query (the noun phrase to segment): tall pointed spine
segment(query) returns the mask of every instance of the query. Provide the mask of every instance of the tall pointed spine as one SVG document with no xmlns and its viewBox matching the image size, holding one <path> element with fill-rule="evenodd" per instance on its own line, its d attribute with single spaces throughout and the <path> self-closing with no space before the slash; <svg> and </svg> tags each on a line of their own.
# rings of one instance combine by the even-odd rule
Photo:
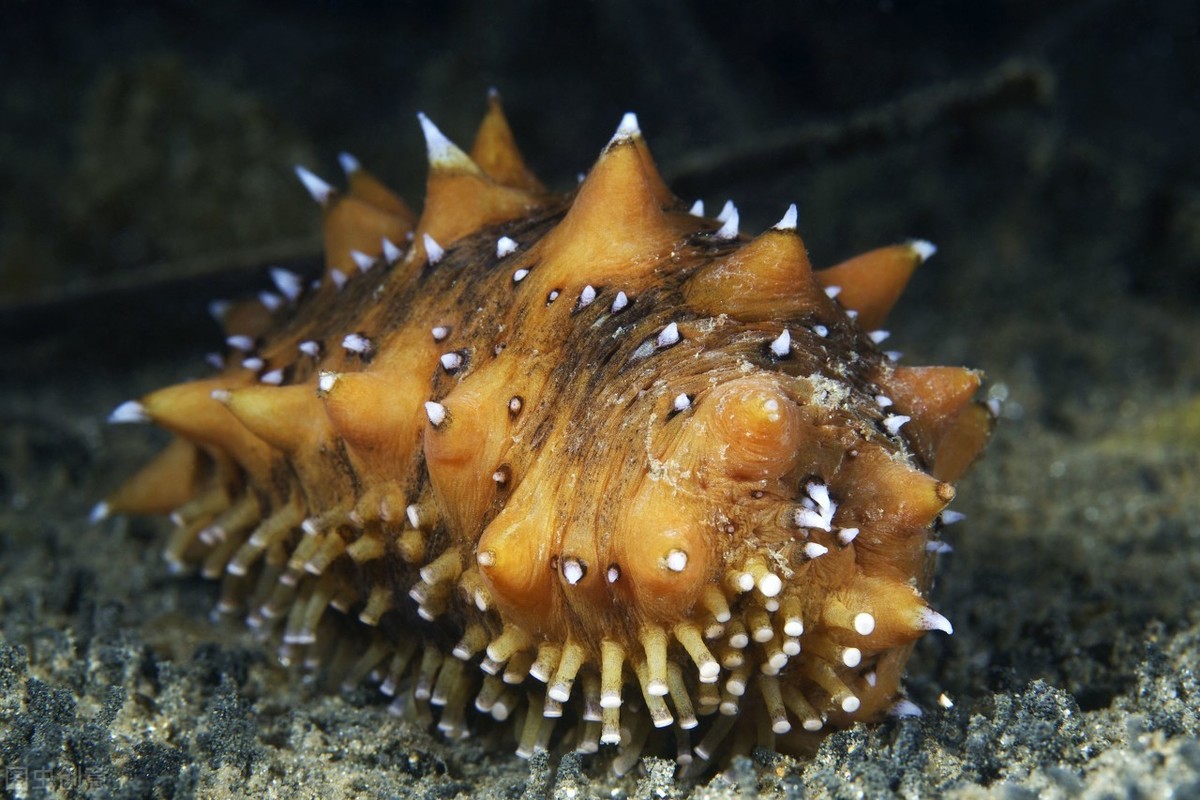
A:
<svg viewBox="0 0 1200 800">
<path fill-rule="evenodd" d="M 526 214 L 547 200 L 544 195 L 527 189 L 504 185 L 492 179 L 463 151 L 443 134 L 424 114 L 418 114 L 426 141 L 429 167 L 424 209 L 416 229 L 413 248 L 408 257 L 410 263 L 421 264 L 429 260 L 431 255 L 426 240 L 427 236 L 443 248 L 483 227 L 507 221 Z"/>
<path fill-rule="evenodd" d="M 470 154 L 471 159 L 496 183 L 538 194 L 546 193 L 545 187 L 528 168 L 516 142 L 503 110 L 499 93 L 493 89 L 488 94 L 488 109 L 477 132 Z"/>
<path fill-rule="evenodd" d="M 658 259 L 666 255 L 684 230 L 669 219 L 664 209 L 676 203 L 651 159 L 635 117 L 628 113 L 578 190 L 564 219 L 540 244 L 543 262 L 539 279 L 545 285 L 556 285 L 578 275 L 581 265 L 587 266 L 586 280 L 598 283 L 613 277 L 645 276 L 651 274 Z"/>
<path fill-rule="evenodd" d="M 266 483 L 276 458 L 267 444 L 249 432 L 229 411 L 222 403 L 213 398 L 213 393 L 227 391 L 230 387 L 228 379 L 217 378 L 169 386 L 147 396 L 140 401 L 149 418 L 162 427 L 196 443 L 216 448 L 227 453 L 260 484 Z"/>
<path fill-rule="evenodd" d="M 876 249 L 815 273 L 817 281 L 825 288 L 839 287 L 838 300 L 844 307 L 857 312 L 859 324 L 866 330 L 873 330 L 881 327 L 918 266 L 932 256 L 937 249 L 927 242 L 917 240 L 903 244 Z"/>
<path fill-rule="evenodd" d="M 182 438 L 175 438 L 168 446 L 106 499 L 104 514 L 163 514 L 170 513 L 193 497 L 198 489 L 197 483 L 201 476 L 201 455 L 195 444 Z"/>
</svg>

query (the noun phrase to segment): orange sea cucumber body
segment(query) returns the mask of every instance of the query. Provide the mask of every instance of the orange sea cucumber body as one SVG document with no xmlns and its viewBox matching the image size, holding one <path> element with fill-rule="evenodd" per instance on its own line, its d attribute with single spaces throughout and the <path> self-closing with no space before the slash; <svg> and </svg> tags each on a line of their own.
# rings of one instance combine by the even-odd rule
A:
<svg viewBox="0 0 1200 800">
<path fill-rule="evenodd" d="M 731 204 L 714 220 L 679 202 L 660 179 L 633 116 L 628 114 L 584 181 L 570 196 L 550 193 L 524 166 L 495 97 L 469 156 L 422 117 L 432 169 L 420 217 L 346 155 L 349 188 L 341 193 L 303 169 L 300 176 L 323 208 L 327 268 L 312 287 L 283 270 L 272 271 L 278 293 L 224 309 L 229 349 L 217 376 L 160 390 L 114 411 L 114 421 L 151 421 L 177 434 L 174 443 L 101 506 L 98 513 L 172 513 L 177 526 L 167 558 L 223 581 L 221 608 L 279 629 L 290 657 L 318 656 L 349 684 L 375 674 L 400 706 L 422 715 L 439 706 L 438 727 L 454 735 L 478 712 L 503 720 L 521 710 L 518 753 L 563 741 L 584 751 L 619 744 L 618 769 L 628 769 L 659 728 L 671 728 L 680 759 L 708 761 L 761 744 L 801 752 L 829 729 L 876 718 L 893 706 L 910 645 L 926 631 L 951 627 L 928 603 L 932 537 L 957 480 L 986 442 L 993 418 L 973 397 L 981 376 L 959 367 L 900 367 L 879 349 L 881 324 L 914 269 L 933 249 L 923 241 L 883 248 L 822 271 L 811 269 L 792 207 L 777 226 L 747 240 Z"/>
</svg>

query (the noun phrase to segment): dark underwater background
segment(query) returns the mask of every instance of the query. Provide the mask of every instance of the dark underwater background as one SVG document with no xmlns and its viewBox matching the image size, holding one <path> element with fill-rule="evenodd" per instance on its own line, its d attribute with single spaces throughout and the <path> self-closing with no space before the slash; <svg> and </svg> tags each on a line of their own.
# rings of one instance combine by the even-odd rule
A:
<svg viewBox="0 0 1200 800">
<path fill-rule="evenodd" d="M 0 783 L 8 797 L 738 797 L 1200 797 L 1200 98 L 1200 11 L 1194 2 L 681 2 L 475 2 L 116 3 L 8 2 L 0 6 Z M 291 172 L 295 162 L 338 180 L 337 152 L 347 150 L 417 205 L 426 173 L 417 110 L 467 144 L 495 86 L 531 167 L 553 188 L 569 189 L 632 109 L 663 173 L 682 198 L 737 202 L 745 232 L 761 231 L 795 201 L 814 264 L 911 237 L 929 238 L 941 249 L 917 274 L 888 325 L 906 361 L 982 367 L 1003 415 L 992 444 L 954 501 L 969 518 L 951 529 L 933 598 L 957 632 L 923 640 L 909 668 L 908 693 L 926 715 L 835 734 L 806 762 L 758 753 L 694 784 L 671 779 L 674 763 L 652 758 L 622 780 L 609 775 L 602 759 L 525 762 L 475 739 L 452 744 L 392 716 L 370 687 L 341 696 L 289 674 L 237 622 L 209 623 L 216 585 L 169 575 L 160 557 L 164 520 L 86 521 L 90 507 L 164 442 L 154 431 L 105 426 L 117 403 L 205 371 L 203 356 L 221 340 L 207 302 L 265 288 L 268 265 L 314 270 L 320 253 L 316 209 Z"/>
</svg>

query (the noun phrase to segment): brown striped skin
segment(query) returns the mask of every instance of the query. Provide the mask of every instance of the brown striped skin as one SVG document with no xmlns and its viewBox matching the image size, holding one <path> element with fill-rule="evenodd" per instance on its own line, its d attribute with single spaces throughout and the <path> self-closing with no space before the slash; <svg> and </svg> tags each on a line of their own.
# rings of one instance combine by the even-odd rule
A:
<svg viewBox="0 0 1200 800">
<path fill-rule="evenodd" d="M 686 210 L 660 179 L 636 126 L 627 120 L 572 196 L 550 195 L 525 167 L 495 99 L 469 157 L 427 128 L 432 164 L 424 212 L 418 219 L 369 174 L 352 168 L 348 193 L 323 198 L 328 269 L 317 286 L 274 314 L 250 301 L 226 314 L 231 334 L 254 338 L 253 353 L 229 352 L 230 367 L 214 377 L 150 394 L 132 411 L 178 434 L 168 452 L 111 497 L 106 508 L 117 513 L 176 513 L 168 558 L 223 580 L 222 608 L 280 627 L 288 656 L 325 659 L 351 683 L 375 672 L 408 709 L 440 706 L 439 727 L 454 734 L 481 711 L 503 720 L 522 708 L 518 753 L 563 740 L 585 751 L 620 740 L 617 769 L 627 769 L 641 750 L 675 738 L 682 759 L 721 760 L 758 743 L 800 753 L 830 729 L 877 718 L 892 707 L 911 644 L 928 629 L 949 627 L 924 599 L 932 572 L 928 545 L 957 478 L 986 442 L 992 419 L 972 398 L 980 376 L 962 368 L 897 368 L 858 323 L 878 327 L 926 251 L 921 243 L 884 248 L 824 271 L 814 271 L 792 221 L 748 239 Z M 501 236 L 517 243 L 513 252 L 498 253 Z M 363 271 L 350 250 L 375 258 Z"/>
</svg>

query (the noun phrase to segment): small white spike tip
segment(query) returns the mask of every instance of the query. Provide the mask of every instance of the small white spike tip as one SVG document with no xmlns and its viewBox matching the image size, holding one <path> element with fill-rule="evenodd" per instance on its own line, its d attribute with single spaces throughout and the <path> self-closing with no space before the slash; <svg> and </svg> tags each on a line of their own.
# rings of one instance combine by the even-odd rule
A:
<svg viewBox="0 0 1200 800">
<path fill-rule="evenodd" d="M 736 208 L 732 200 L 726 200 L 721 210 L 718 214 L 716 218 L 717 221 L 723 223 L 727 221 L 732 214 L 736 212 Z"/>
<path fill-rule="evenodd" d="M 832 505 L 832 500 L 828 490 L 828 486 L 822 482 L 816 480 L 807 482 L 805 489 L 808 495 L 816 504 L 819 509 L 826 510 L 830 509 Z"/>
<path fill-rule="evenodd" d="M 883 424 L 890 435 L 894 436 L 898 434 L 902 426 L 911 420 L 911 416 L 901 415 L 890 415 L 883 420 Z"/>
<path fill-rule="evenodd" d="M 361 355 L 366 355 L 372 352 L 373 346 L 370 340 L 366 337 L 357 333 L 352 333 L 345 336 L 342 342 L 343 349 Z"/>
<path fill-rule="evenodd" d="M 140 401 L 132 400 L 121 404 L 111 412 L 108 418 L 108 422 L 114 424 L 145 423 L 151 419 Z"/>
<path fill-rule="evenodd" d="M 320 371 L 318 379 L 318 390 L 320 394 L 325 395 L 332 391 L 336 385 L 339 379 L 339 373 L 331 371 Z"/>
<path fill-rule="evenodd" d="M 628 296 L 622 291 L 619 290 L 611 306 L 611 310 L 613 313 L 617 313 L 626 307 L 628 303 Z"/>
<path fill-rule="evenodd" d="M 306 340 L 298 344 L 298 350 L 303 354 L 313 358 L 319 357 L 320 353 L 320 344 L 314 340 Z"/>
<path fill-rule="evenodd" d="M 785 329 L 780 336 L 771 342 L 770 349 L 773 355 L 778 358 L 785 358 L 790 354 L 791 348 L 791 338 L 789 330 Z"/>
<path fill-rule="evenodd" d="M 688 553 L 678 549 L 672 549 L 666 556 L 664 563 L 668 570 L 678 573 L 683 572 L 687 565 L 688 561 Z"/>
<path fill-rule="evenodd" d="M 253 338 L 245 335 L 233 335 L 226 338 L 226 344 L 232 348 L 244 352 L 249 352 L 254 349 L 255 343 Z"/>
<path fill-rule="evenodd" d="M 215 321 L 219 323 L 223 323 L 225 317 L 232 307 L 231 301 L 217 299 L 212 301 L 208 305 L 208 311 Z"/>
<path fill-rule="evenodd" d="M 703 199 L 697 199 L 690 208 L 688 213 L 692 216 L 697 217 L 704 217 L 705 205 Z"/>
<path fill-rule="evenodd" d="M 617 129 L 610 143 L 611 144 L 641 136 L 641 132 L 636 114 L 632 112 L 627 112 L 623 116 Z"/>
<path fill-rule="evenodd" d="M 295 302 L 303 291 L 303 281 L 299 275 L 289 270 L 279 267 L 271 267 L 269 271 L 270 276 L 277 289 L 290 301 Z"/>
<path fill-rule="evenodd" d="M 894 717 L 901 718 L 914 718 L 921 717 L 923 713 L 919 706 L 907 699 L 902 698 L 896 701 L 889 710 L 889 714 Z"/>
<path fill-rule="evenodd" d="M 949 635 L 953 635 L 953 627 L 949 620 L 942 614 L 930 608 L 927 607 L 922 609 L 918 616 L 916 624 L 921 629 L 930 631 L 935 630 L 941 631 Z"/>
<path fill-rule="evenodd" d="M 428 159 L 432 167 L 473 167 L 471 160 L 461 149 L 442 133 L 430 119 L 421 111 L 417 114 L 426 142 Z"/>
<path fill-rule="evenodd" d="M 283 306 L 284 300 L 280 295 L 267 291 L 262 291 L 258 293 L 258 298 L 261 304 L 268 312 L 273 313 Z"/>
<path fill-rule="evenodd" d="M 686 393 L 681 393 L 673 399 L 673 407 L 675 411 L 680 412 L 687 410 L 691 405 L 691 400 Z"/>
<path fill-rule="evenodd" d="M 679 342 L 680 336 L 677 324 L 673 322 L 665 327 L 658 335 L 655 342 L 657 348 L 662 348 L 669 347 Z"/>
<path fill-rule="evenodd" d="M 383 255 L 388 264 L 394 264 L 399 260 L 402 254 L 402 249 L 385 237 L 384 236 L 381 241 Z"/>
<path fill-rule="evenodd" d="M 445 421 L 447 414 L 445 406 L 439 403 L 431 401 L 427 401 L 424 405 L 426 413 L 430 423 L 435 427 L 439 426 Z"/>
<path fill-rule="evenodd" d="M 453 373 L 462 367 L 463 360 L 462 356 L 457 352 L 449 352 L 440 356 L 439 360 L 444 370 L 449 373 Z"/>
<path fill-rule="evenodd" d="M 739 234 L 739 214 L 736 208 L 733 208 L 727 219 L 723 223 L 721 227 L 714 233 L 715 238 L 722 240 L 732 240 L 737 238 Z"/>
<path fill-rule="evenodd" d="M 578 307 L 583 308 L 591 304 L 596 299 L 596 291 L 594 287 L 589 284 L 582 289 L 578 299 Z"/>
<path fill-rule="evenodd" d="M 89 523 L 96 524 L 107 518 L 110 514 L 111 509 L 107 502 L 102 501 L 93 506 L 89 515 Z"/>
<path fill-rule="evenodd" d="M 966 515 L 960 512 L 949 509 L 944 509 L 941 515 L 941 520 L 943 525 L 951 525 L 960 522 L 966 518 Z"/>
<path fill-rule="evenodd" d="M 514 240 L 506 236 L 502 236 L 497 240 L 496 251 L 497 258 L 503 258 L 518 250 L 518 243 Z"/>
<path fill-rule="evenodd" d="M 348 177 L 361 169 L 361 165 L 358 159 L 348 152 L 341 152 L 338 156 L 339 162 L 343 170 Z"/>
<path fill-rule="evenodd" d="M 341 270 L 335 269 L 331 269 L 328 276 L 338 292 L 344 287 L 348 279 L 346 275 Z"/>
<path fill-rule="evenodd" d="M 573 586 L 578 584 L 582 580 L 585 575 L 585 570 L 581 562 L 573 558 L 568 558 L 563 561 L 562 572 L 564 578 L 568 584 Z M 562 701 L 568 699 L 564 697 Z"/>
<path fill-rule="evenodd" d="M 374 257 L 358 250 L 350 249 L 350 256 L 360 271 L 365 273 L 369 271 L 373 265 L 375 261 Z"/>
<path fill-rule="evenodd" d="M 824 555 L 829 552 L 828 548 L 816 542 L 810 542 L 805 544 L 803 550 L 806 556 L 810 559 L 815 559 Z"/>
<path fill-rule="evenodd" d="M 875 628 L 875 619 L 873 615 L 867 612 L 861 612 L 854 617 L 853 622 L 854 629 L 859 635 L 866 636 L 871 634 Z"/>
<path fill-rule="evenodd" d="M 445 253 L 444 249 L 426 232 L 422 238 L 428 261 L 431 266 L 437 264 L 443 257 Z"/>
<path fill-rule="evenodd" d="M 789 206 L 781 220 L 772 228 L 781 231 L 792 231 L 796 230 L 798 217 L 797 205 L 793 203 Z"/>
<path fill-rule="evenodd" d="M 294 169 L 296 174 L 306 189 L 316 202 L 322 205 L 327 204 L 335 191 L 331 185 L 301 165 L 295 165 Z"/>
<path fill-rule="evenodd" d="M 913 240 L 909 245 L 918 256 L 920 263 L 923 263 L 936 254 L 938 248 L 933 244 L 926 240 Z"/>
<path fill-rule="evenodd" d="M 284 377 L 284 373 L 282 369 L 275 369 L 263 374 L 260 379 L 261 383 L 278 386 L 282 384 Z"/>
</svg>

